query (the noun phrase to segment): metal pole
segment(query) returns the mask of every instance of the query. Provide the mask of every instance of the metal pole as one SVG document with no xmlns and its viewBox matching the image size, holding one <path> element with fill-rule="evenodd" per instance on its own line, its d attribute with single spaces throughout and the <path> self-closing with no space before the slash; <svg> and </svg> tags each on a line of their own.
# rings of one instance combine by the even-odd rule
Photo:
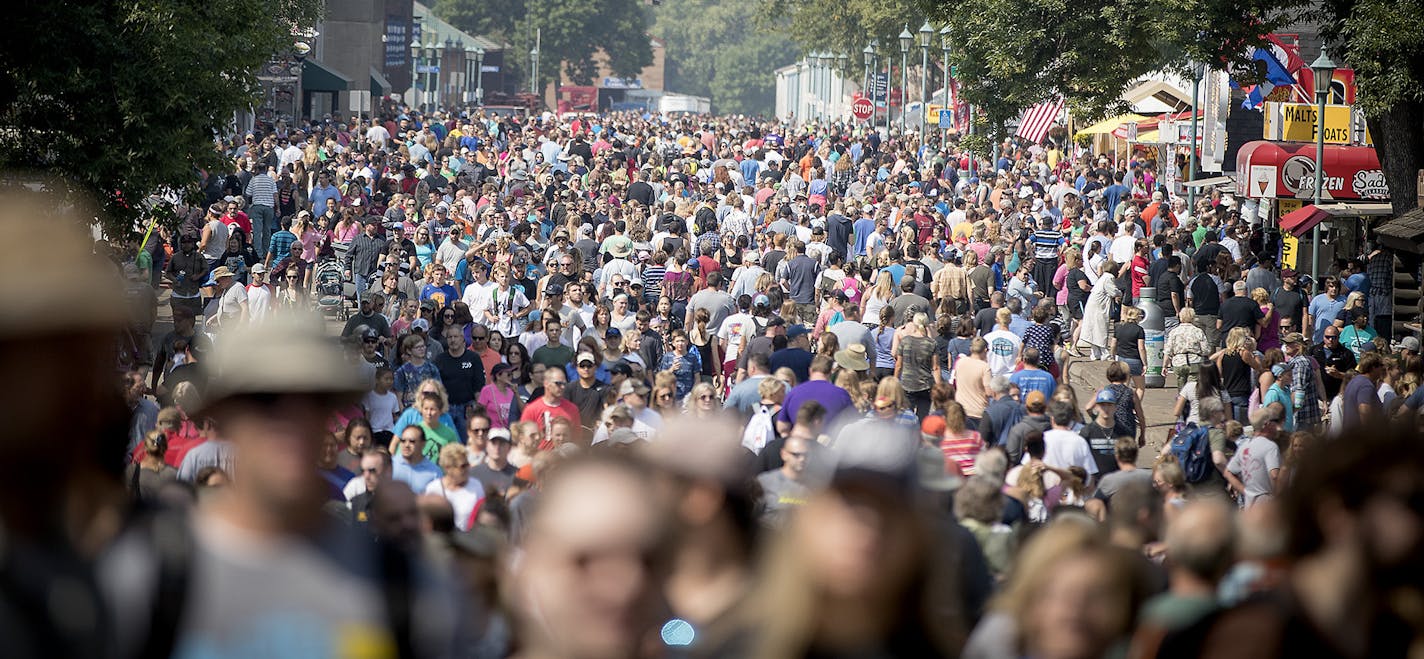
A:
<svg viewBox="0 0 1424 659">
<path fill-rule="evenodd" d="M 477 81 L 475 96 L 475 101 L 477 106 L 483 106 L 482 71 L 482 64 L 484 56 L 484 52 L 482 48 L 476 53 L 476 75 Z"/>
<path fill-rule="evenodd" d="M 953 117 L 953 111 L 949 103 L 949 88 L 950 76 L 949 51 L 947 48 L 943 50 L 943 88 L 942 101 L 944 109 L 951 110 L 951 117 Z M 947 142 L 947 126 L 942 133 L 942 144 Z"/>
<path fill-rule="evenodd" d="M 1194 178 L 1197 167 L 1198 110 L 1199 96 L 1199 89 L 1202 78 L 1201 69 L 1202 65 L 1198 63 L 1193 64 L 1194 85 L 1192 91 L 1192 104 L 1191 109 L 1192 113 L 1189 144 L 1189 165 L 1187 174 L 1181 178 L 1185 181 L 1189 181 Z M 1188 215 L 1194 215 L 1197 190 L 1195 186 L 1188 185 Z"/>
<path fill-rule="evenodd" d="M 922 53 L 921 84 L 921 124 L 920 139 L 922 147 L 926 141 L 928 121 L 928 111 L 927 107 L 928 99 L 928 44 L 921 47 Z"/>
<path fill-rule="evenodd" d="M 907 128 L 906 121 L 906 113 L 908 97 L 907 89 L 908 83 L 907 58 L 907 51 L 902 49 L 902 110 L 900 120 L 900 129 L 902 137 L 905 133 Z"/>
<path fill-rule="evenodd" d="M 1324 121 L 1325 105 L 1329 90 L 1315 89 L 1317 100 L 1316 135 L 1314 190 L 1313 204 L 1318 209 L 1320 204 L 1324 179 L 1323 162 L 1324 138 Z M 1318 288 L 1320 237 L 1320 223 L 1316 223 L 1312 231 L 1312 263 L 1311 272 L 1312 280 L 1317 282 Z"/>
</svg>

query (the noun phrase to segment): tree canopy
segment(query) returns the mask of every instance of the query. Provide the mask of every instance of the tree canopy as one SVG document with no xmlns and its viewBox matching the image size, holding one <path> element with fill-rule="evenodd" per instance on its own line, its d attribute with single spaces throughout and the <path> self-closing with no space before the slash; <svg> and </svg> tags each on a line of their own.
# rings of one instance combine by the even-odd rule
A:
<svg viewBox="0 0 1424 659">
<path fill-rule="evenodd" d="M 797 60 L 796 47 L 783 30 L 755 24 L 748 20 L 747 6 L 713 0 L 680 0 L 676 2 L 665 2 L 654 11 L 653 33 L 666 40 L 667 86 L 671 91 L 709 97 L 716 112 L 735 114 L 771 114 L 774 104 L 773 70 Z"/>
<path fill-rule="evenodd" d="M 141 200 L 163 189 L 196 192 L 197 170 L 228 172 L 232 164 L 215 149 L 214 137 L 228 132 L 235 112 L 253 106 L 260 96 L 256 72 L 273 54 L 293 46 L 293 30 L 314 25 L 321 15 L 322 0 L 209 0 L 197 3 L 180 0 L 93 0 L 85 2 L 18 2 L 7 11 L 8 36 L 0 42 L 0 168 L 62 178 L 99 201 L 105 234 L 118 239 L 134 233 Z"/>
</svg>

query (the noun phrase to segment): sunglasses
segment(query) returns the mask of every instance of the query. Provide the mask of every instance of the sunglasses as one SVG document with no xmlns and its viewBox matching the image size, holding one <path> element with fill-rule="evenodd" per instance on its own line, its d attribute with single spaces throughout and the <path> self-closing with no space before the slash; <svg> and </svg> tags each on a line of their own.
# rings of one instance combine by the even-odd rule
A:
<svg viewBox="0 0 1424 659">
<path fill-rule="evenodd" d="M 487 340 L 489 336 L 479 335 L 472 335 L 471 339 L 474 341 Z"/>
<path fill-rule="evenodd" d="M 577 365 L 579 369 L 580 368 L 593 368 L 595 365 L 591 362 L 582 362 Z"/>
<path fill-rule="evenodd" d="M 709 394 L 705 394 L 698 397 L 697 399 L 700 401 L 708 401 L 713 400 L 713 396 Z"/>
</svg>

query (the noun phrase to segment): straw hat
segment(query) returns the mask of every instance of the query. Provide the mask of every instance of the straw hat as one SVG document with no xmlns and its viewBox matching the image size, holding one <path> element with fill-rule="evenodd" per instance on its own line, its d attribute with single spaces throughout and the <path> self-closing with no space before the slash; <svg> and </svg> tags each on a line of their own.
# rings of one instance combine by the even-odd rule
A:
<svg viewBox="0 0 1424 659">
<path fill-rule="evenodd" d="M 863 372 L 869 370 L 869 365 L 866 348 L 861 344 L 851 344 L 847 348 L 837 351 L 834 355 L 835 363 L 839 366 L 846 369 L 859 372 Z"/>
<path fill-rule="evenodd" d="M 207 363 L 213 375 L 209 385 L 207 399 L 210 406 L 234 397 L 255 394 L 302 394 L 359 395 L 364 388 L 356 368 L 345 358 L 333 339 L 327 336 L 318 317 L 301 314 L 278 314 L 258 323 L 241 326 L 224 333 Z"/>
</svg>

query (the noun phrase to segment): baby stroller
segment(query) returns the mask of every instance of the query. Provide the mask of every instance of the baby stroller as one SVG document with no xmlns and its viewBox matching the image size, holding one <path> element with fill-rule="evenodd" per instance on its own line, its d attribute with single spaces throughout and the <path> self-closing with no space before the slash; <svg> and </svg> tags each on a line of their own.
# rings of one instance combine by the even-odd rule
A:
<svg viewBox="0 0 1424 659">
<path fill-rule="evenodd" d="M 344 280 L 341 262 L 332 255 L 320 259 L 314 267 L 315 299 L 318 307 L 324 315 L 331 315 L 344 322 L 348 317 L 349 313 L 345 303 L 347 299 L 355 297 L 355 285 Z"/>
</svg>

